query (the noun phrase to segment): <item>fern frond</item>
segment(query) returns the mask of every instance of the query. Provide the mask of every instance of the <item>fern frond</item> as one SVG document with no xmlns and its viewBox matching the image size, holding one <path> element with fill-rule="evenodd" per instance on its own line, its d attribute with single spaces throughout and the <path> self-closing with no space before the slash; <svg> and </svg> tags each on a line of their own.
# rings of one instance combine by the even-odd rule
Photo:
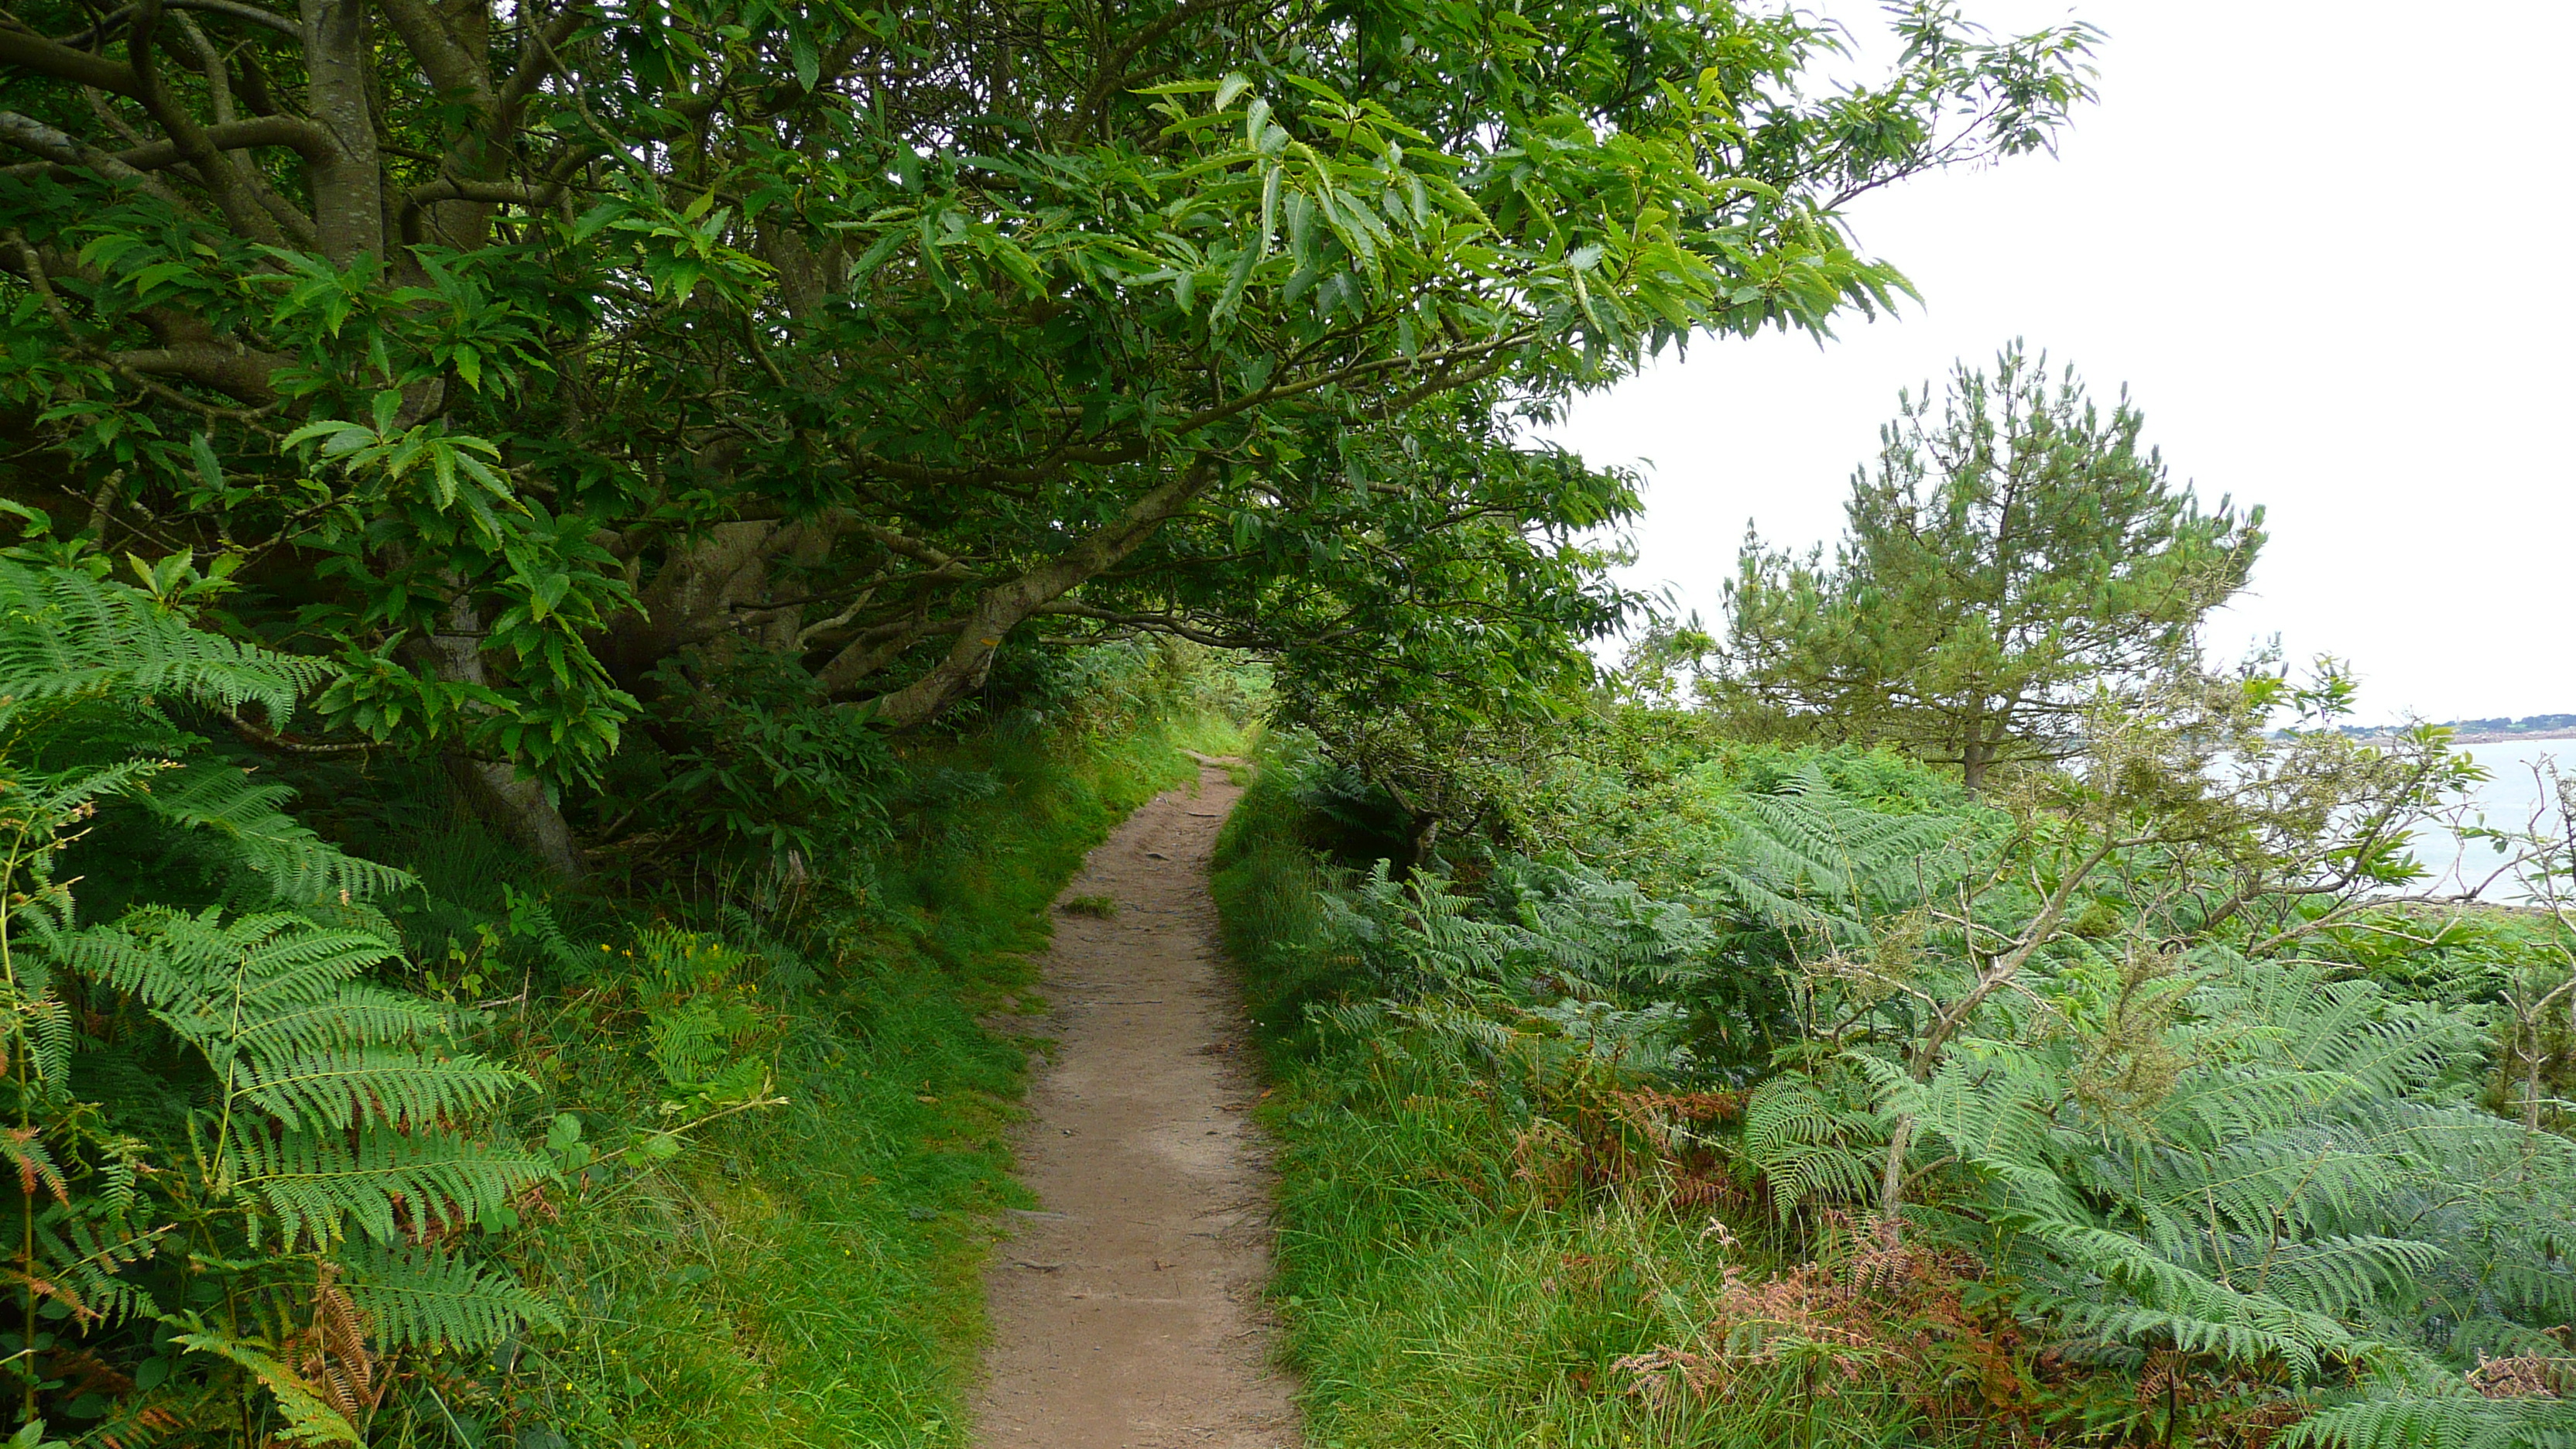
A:
<svg viewBox="0 0 2576 1449">
<path fill-rule="evenodd" d="M 1506 1056 L 1528 1036 L 1510 1023 L 1469 1007 L 1428 1002 L 1424 1003 L 1392 1003 L 1386 1009 L 1387 1016 L 1443 1040 L 1469 1043 L 1496 1057 Z"/>
<path fill-rule="evenodd" d="M 537 941 L 556 965 L 570 971 L 581 971 L 590 963 L 563 931 L 550 908 L 542 899 L 530 895 L 516 898 L 511 903 L 511 921 L 520 933 Z M 725 905 L 721 912 L 729 924 L 738 921 L 755 926 L 749 914 L 737 906 Z M 759 932 L 763 942 L 767 944 L 767 932 Z"/>
<path fill-rule="evenodd" d="M 158 1011 L 172 1013 L 172 1025 L 196 1020 L 200 1031 L 227 1032 L 245 1011 L 258 1018 L 330 998 L 339 987 L 397 954 L 383 939 L 360 932 L 320 929 L 298 916 L 279 914 L 247 916 L 228 923 L 213 909 L 196 914 L 144 907 L 110 925 L 50 934 L 43 944 L 65 967 L 109 984 Z"/>
<path fill-rule="evenodd" d="M 2430 1272 L 2447 1253 L 2434 1243 L 2375 1236 L 2317 1237 L 2265 1250 L 2253 1241 L 2242 1257 L 2257 1291 L 2274 1293 L 2340 1319 L 2359 1315 L 2365 1307 L 2392 1289 Z"/>
<path fill-rule="evenodd" d="M 1789 933 L 1816 935 L 1840 945 L 1861 944 L 1869 937 L 1868 919 L 1896 912 L 1943 888 L 1966 868 L 1966 857 L 1959 847 L 1970 831 L 1966 818 L 1940 814 L 1898 815 L 1881 812 L 1841 795 L 1812 763 L 1773 794 L 1746 795 L 1725 817 L 1734 830 L 1732 862 L 1718 872 L 1717 884 L 1760 918 Z"/>
<path fill-rule="evenodd" d="M 476 1141 L 443 1129 L 400 1131 L 373 1126 L 350 1134 L 278 1131 L 263 1121 L 237 1121 L 231 1136 L 234 1188 L 254 1195 L 275 1219 L 278 1242 L 338 1242 L 352 1225 L 379 1244 L 401 1241 L 406 1223 L 418 1228 L 479 1220 L 510 1201 L 519 1190 L 553 1171 L 543 1154 Z"/>
<path fill-rule="evenodd" d="M 2244 1292 L 2165 1259 L 2126 1235 L 2095 1226 L 2044 1217 L 2024 1217 L 2010 1226 L 2047 1246 L 2061 1263 L 2112 1292 L 2067 1295 L 2057 1305 L 2058 1316 L 2080 1331 L 2128 1341 L 2163 1341 L 2186 1352 L 2215 1354 L 2240 1363 L 2278 1358 L 2302 1379 L 2314 1379 L 2327 1358 L 2351 1362 L 2370 1348 L 2332 1317 L 2264 1293 Z"/>
<path fill-rule="evenodd" d="M 413 1126 L 492 1108 L 531 1081 L 523 1074 L 470 1055 L 435 1057 L 423 1052 L 371 1048 L 247 1061 L 234 1078 L 233 1093 L 294 1129 L 317 1131 L 378 1123 Z"/>
<path fill-rule="evenodd" d="M 1346 943 L 1383 985 L 1407 993 L 1497 978 L 1512 955 L 1526 945 L 1527 933 L 1518 927 L 1475 918 L 1474 903 L 1452 893 L 1444 879 L 1423 872 L 1402 883 L 1392 879 L 1390 863 L 1380 860 L 1367 875 L 1342 874 L 1335 889 L 1321 895 L 1326 936 Z"/>
<path fill-rule="evenodd" d="M 363 1436 L 306 1381 L 260 1346 L 208 1328 L 174 1337 L 175 1343 L 228 1360 L 244 1370 L 271 1395 L 288 1424 L 282 1438 L 289 1442 L 319 1446 L 364 1444 Z"/>
<path fill-rule="evenodd" d="M 1747 1161 L 1763 1173 L 1770 1184 L 1776 1210 L 1785 1222 L 1805 1201 L 1827 1194 L 1857 1200 L 1875 1190 L 1880 1143 L 1885 1142 L 1885 1126 L 1874 1114 L 1854 1111 L 1829 1101 L 1810 1079 L 1798 1074 L 1784 1074 L 1762 1084 L 1746 1100 L 1742 1144 Z"/>
<path fill-rule="evenodd" d="M 289 720 L 300 696 L 337 676 L 324 661 L 286 655 L 205 632 L 142 590 L 66 568 L 38 568 L 13 560 L 0 560 L 0 694 L 13 710 L 34 702 L 97 694 L 180 697 L 229 711 L 257 702 L 279 726 Z"/>
<path fill-rule="evenodd" d="M 172 1229 L 167 1225 L 137 1230 L 113 1214 L 90 1215 L 85 1203 L 47 1208 L 29 1228 L 40 1271 L 21 1280 L 44 1279 L 46 1295 L 58 1298 L 81 1314 L 112 1323 L 157 1316 L 161 1308 L 143 1286 L 123 1275 L 126 1268 L 151 1256 Z"/>
<path fill-rule="evenodd" d="M 692 997 L 677 1006 L 654 1010 L 647 1021 L 648 1055 L 668 1083 L 679 1085 L 700 1081 L 728 1057 L 732 1036 L 714 1005 L 703 997 Z"/>
<path fill-rule="evenodd" d="M 1506 884 L 1518 898 L 1531 934 L 1526 949 L 1546 970 L 1573 981 L 1623 981 L 1665 989 L 1703 978 L 1712 968 L 1717 932 L 1682 904 L 1650 897 L 1633 881 L 1611 879 L 1584 867 L 1536 866 L 1520 868 Z"/>
<path fill-rule="evenodd" d="M 2335 1449 L 2576 1449 L 2576 1402 L 2556 1399 L 2489 1399 L 2464 1391 L 2450 1395 L 2371 1398 L 2333 1406 L 2292 1427 L 2278 1443 L 2286 1449 L 2331 1445 Z"/>
<path fill-rule="evenodd" d="M 353 1300 L 367 1317 L 374 1337 L 386 1347 L 422 1346 L 441 1349 L 488 1349 L 530 1325 L 559 1330 L 563 1321 L 555 1307 L 505 1274 L 459 1256 L 425 1248 L 401 1248 L 370 1244 L 354 1248 L 342 1258 L 352 1271 L 346 1283 Z"/>
<path fill-rule="evenodd" d="M 268 1003 L 264 1013 L 246 1023 L 241 1035 L 246 1046 L 268 1053 L 399 1043 L 450 1036 L 475 1015 L 419 996 L 357 981 L 341 985 L 337 992 L 298 1003 Z"/>
<path fill-rule="evenodd" d="M 137 796 L 156 816 L 175 825 L 217 836 L 236 850 L 241 866 L 259 879 L 278 904 L 309 906 L 370 900 L 409 888 L 416 880 L 407 872 L 345 853 L 290 817 L 282 808 L 294 795 L 292 788 L 226 764 L 193 761 L 156 777 Z"/>
</svg>

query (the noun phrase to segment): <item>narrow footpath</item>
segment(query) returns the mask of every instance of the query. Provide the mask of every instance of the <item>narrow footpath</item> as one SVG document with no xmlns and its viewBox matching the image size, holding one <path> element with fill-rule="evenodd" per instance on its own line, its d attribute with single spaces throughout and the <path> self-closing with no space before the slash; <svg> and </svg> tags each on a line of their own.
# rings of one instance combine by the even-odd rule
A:
<svg viewBox="0 0 2576 1449">
<path fill-rule="evenodd" d="M 1236 992 L 1223 964 L 1207 871 L 1218 829 L 1240 792 L 1220 767 L 1203 766 L 1196 788 L 1171 791 L 1143 806 L 1091 855 L 1059 901 L 1108 896 L 1118 908 L 1106 919 L 1059 910 L 1041 989 L 1054 1010 L 1043 1028 L 1059 1045 L 1034 1082 L 1019 1147 L 1020 1171 L 1042 1208 L 1011 1213 L 1012 1237 L 1000 1245 L 987 1276 L 993 1336 L 977 1418 L 982 1449 L 1296 1449 L 1297 1435 L 1288 1385 L 1272 1367 L 1259 1294 L 1268 1270 L 1268 1176 L 1263 1144 L 1247 1113 L 1258 1094 Z"/>
</svg>

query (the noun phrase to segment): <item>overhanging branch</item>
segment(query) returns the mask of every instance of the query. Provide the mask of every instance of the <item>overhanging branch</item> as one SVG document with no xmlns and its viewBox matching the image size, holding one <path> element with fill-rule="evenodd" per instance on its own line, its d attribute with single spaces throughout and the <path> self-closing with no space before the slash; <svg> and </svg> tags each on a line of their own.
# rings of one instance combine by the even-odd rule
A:
<svg viewBox="0 0 2576 1449">
<path fill-rule="evenodd" d="M 1240 649 L 1265 649 L 1278 647 L 1282 641 L 1266 636 L 1220 633 L 1171 614 L 1136 613 L 1108 609 L 1069 599 L 1059 599 L 1034 609 L 1034 615 L 1075 617 L 1168 634 L 1212 647 Z"/>
</svg>

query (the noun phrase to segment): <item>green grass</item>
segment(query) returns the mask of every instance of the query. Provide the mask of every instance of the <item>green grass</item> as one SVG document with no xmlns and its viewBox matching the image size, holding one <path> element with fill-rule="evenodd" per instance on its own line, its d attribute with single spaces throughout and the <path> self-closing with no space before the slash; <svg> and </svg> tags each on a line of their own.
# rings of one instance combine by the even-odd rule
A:
<svg viewBox="0 0 2576 1449">
<path fill-rule="evenodd" d="M 1029 955 L 1047 939 L 1047 907 L 1087 850 L 1136 804 L 1188 777 L 1190 767 L 1159 728 L 1091 745 L 1018 739 L 943 753 L 936 763 L 1000 775 L 1001 792 L 940 811 L 914 845 L 874 863 L 869 918 L 843 922 L 834 982 L 792 1008 L 779 1076 L 788 1105 L 734 1118 L 625 1202 L 567 1214 L 549 1255 L 554 1277 L 588 1296 L 592 1327 L 562 1355 L 579 1361 L 565 1417 L 567 1439 L 662 1446 L 811 1445 L 940 1446 L 966 1442 L 965 1402 L 983 1329 L 980 1271 L 1000 1208 L 1027 1203 L 1012 1179 L 1004 1132 L 1015 1115 L 1028 1044 L 978 1027 L 1035 980 Z"/>
<path fill-rule="evenodd" d="M 1144 711 L 1045 730 L 1007 730 L 908 751 L 916 788 L 897 809 L 890 841 L 841 863 L 791 950 L 772 950 L 749 917 L 592 895 L 553 902 L 580 962 L 496 1017 L 483 1048 L 507 1055 L 539 1081 L 519 1126 L 532 1139 L 569 1113 L 600 1158 L 491 1245 L 566 1309 L 571 1330 L 514 1347 L 478 1372 L 425 1379 L 378 1428 L 386 1443 L 698 1449 L 804 1445 L 930 1449 L 967 1443 L 966 1405 L 984 1332 L 981 1271 L 1002 1207 L 1028 1204 L 1005 1143 L 1035 1040 L 1016 1032 L 1051 925 L 1049 906 L 1089 849 L 1140 802 L 1196 775 L 1177 742 L 1240 748 L 1241 734 L 1178 710 L 1167 720 Z M 514 958 L 490 922 L 504 885 L 528 879 L 521 860 L 461 816 L 415 832 L 402 856 L 430 878 L 432 907 L 410 925 L 428 978 L 452 990 Z M 693 1131 L 675 1159 L 637 1165 L 616 1155 L 674 1120 L 661 1103 L 686 1096 L 650 1055 L 658 1034 L 695 1012 L 720 1025 L 720 1053 L 766 1063 L 783 1104 L 741 1111 Z"/>
<path fill-rule="evenodd" d="M 1402 1033 L 1347 1030 L 1312 1020 L 1308 1007 L 1338 1000 L 1353 984 L 1322 938 L 1318 871 L 1287 793 L 1263 775 L 1233 814 L 1218 848 L 1215 892 L 1275 1084 L 1263 1112 L 1279 1140 L 1279 1231 L 1271 1296 L 1302 1391 L 1307 1443 L 1319 1449 L 1420 1449 L 1426 1446 L 1566 1446 L 1570 1449 L 1900 1443 L 1908 1410 L 1881 1386 L 1839 1378 L 1820 1392 L 1789 1366 L 1742 1374 L 1721 1394 L 1650 1399 L 1617 1360 L 1664 1345 L 1701 1349 L 1730 1267 L 1757 1281 L 1777 1264 L 1772 1247 L 1736 1213 L 1737 1246 L 1707 1232 L 1708 1212 L 1667 1209 L 1654 1181 L 1599 1185 L 1550 1183 L 1532 1123 L 1570 1104 L 1532 1099 L 1524 1083 L 1443 1065 L 1436 1053 L 1411 1051 Z"/>
</svg>

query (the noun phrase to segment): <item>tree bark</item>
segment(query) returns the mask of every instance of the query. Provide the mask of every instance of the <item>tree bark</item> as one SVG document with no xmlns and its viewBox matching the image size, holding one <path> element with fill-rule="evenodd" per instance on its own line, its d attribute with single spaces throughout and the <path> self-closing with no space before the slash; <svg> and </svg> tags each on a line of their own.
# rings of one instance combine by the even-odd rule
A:
<svg viewBox="0 0 2576 1449">
<path fill-rule="evenodd" d="M 921 679 L 873 700 L 873 717 L 894 729 L 909 729 L 927 722 L 983 683 L 1002 639 L 1039 609 L 1123 560 L 1151 537 L 1163 521 L 1181 512 L 1215 478 L 1215 460 L 1202 456 L 1141 497 L 1110 524 L 1092 533 L 1047 563 L 979 594 L 948 654 Z M 826 690 L 838 695 L 856 682 L 857 645 L 826 665 L 821 677 Z"/>
<path fill-rule="evenodd" d="M 654 667 L 684 648 L 708 643 L 739 631 L 746 606 L 757 608 L 770 594 L 770 563 L 811 542 L 816 533 L 802 525 L 759 520 L 719 524 L 670 553 L 637 589 L 634 608 L 611 619 L 593 647 L 623 689 L 638 690 Z M 792 611 L 778 615 L 790 624 L 785 642 L 793 643 Z M 781 648 L 776 629 L 760 642 Z"/>
<path fill-rule="evenodd" d="M 363 255 L 384 256 L 385 206 L 376 128 L 369 93 L 371 50 L 365 0 L 303 0 L 301 11 L 308 75 L 308 111 L 331 139 L 336 156 L 320 163 L 308 158 L 307 175 L 319 248 L 333 264 L 345 267 Z"/>
<path fill-rule="evenodd" d="M 1883 1244 L 1892 1247 L 1898 1245 L 1902 1238 L 1899 1214 L 1902 1208 L 1905 1179 L 1904 1167 L 1915 1123 L 1911 1114 L 1900 1114 L 1895 1121 L 1883 1166 L 1879 1207 L 1880 1237 Z"/>
<path fill-rule="evenodd" d="M 558 873 L 577 880 L 588 871 L 569 826 L 540 782 L 520 776 L 513 765 L 452 754 L 446 757 L 449 772 L 475 811 Z M 479 612 L 469 596 L 461 592 L 448 610 L 448 630 L 431 637 L 432 667 L 444 680 L 481 686 L 489 681 L 480 654 L 484 631 Z"/>
<path fill-rule="evenodd" d="M 1407 876 L 1426 870 L 1432 863 L 1444 822 L 1440 816 L 1433 814 L 1416 819 L 1413 823 L 1408 844 L 1409 858 L 1407 868 Z"/>
<path fill-rule="evenodd" d="M 569 826 L 539 781 L 519 776 L 511 765 L 451 754 L 444 758 L 448 773 L 477 815 L 502 830 L 512 841 L 567 879 L 580 879 L 588 869 Z"/>
</svg>

